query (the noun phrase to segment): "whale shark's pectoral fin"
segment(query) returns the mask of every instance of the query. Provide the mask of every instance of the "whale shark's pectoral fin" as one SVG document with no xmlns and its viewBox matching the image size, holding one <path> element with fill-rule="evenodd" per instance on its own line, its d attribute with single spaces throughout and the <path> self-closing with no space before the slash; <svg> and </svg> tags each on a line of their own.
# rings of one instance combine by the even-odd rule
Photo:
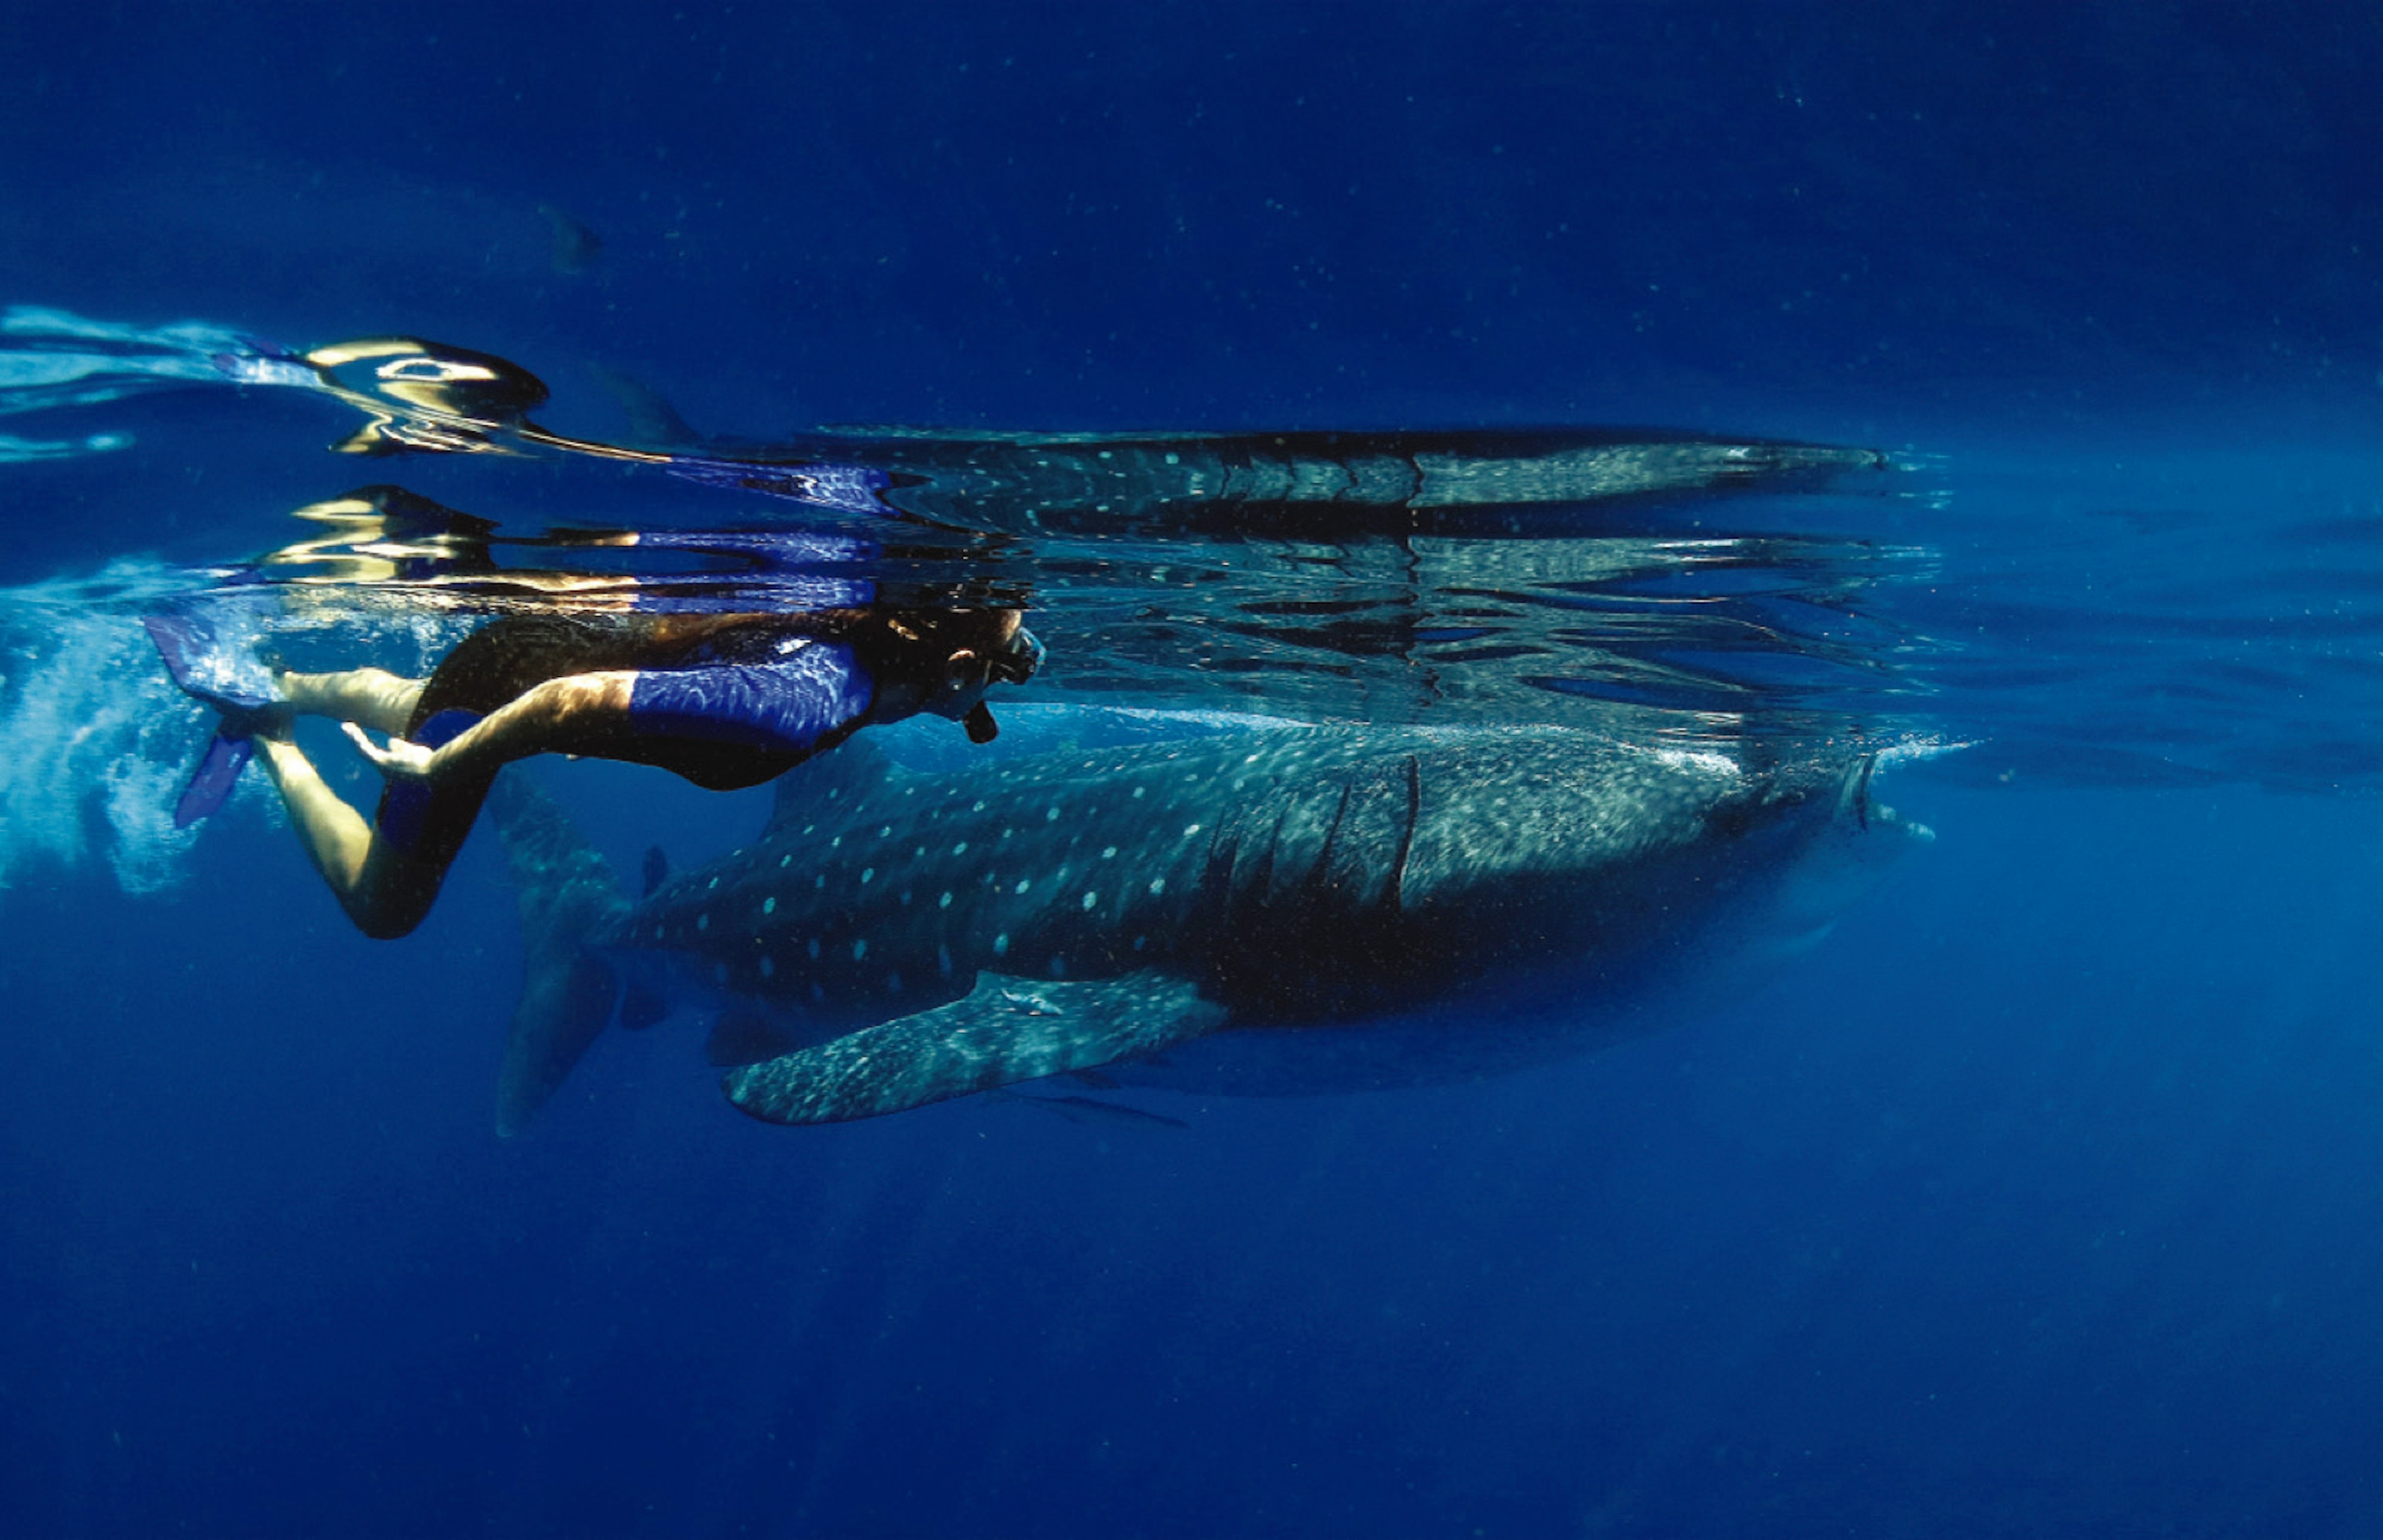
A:
<svg viewBox="0 0 2383 1540">
<path fill-rule="evenodd" d="M 1222 1029 L 1228 1014 L 1181 978 L 1146 970 L 1102 981 L 1043 981 L 981 973 L 970 994 L 953 1004 L 897 1019 L 726 1075 L 722 1087 L 733 1104 L 759 1119 L 784 1124 L 822 1123 L 870 1117 L 1022 1081 L 1138 1057 Z"/>
</svg>

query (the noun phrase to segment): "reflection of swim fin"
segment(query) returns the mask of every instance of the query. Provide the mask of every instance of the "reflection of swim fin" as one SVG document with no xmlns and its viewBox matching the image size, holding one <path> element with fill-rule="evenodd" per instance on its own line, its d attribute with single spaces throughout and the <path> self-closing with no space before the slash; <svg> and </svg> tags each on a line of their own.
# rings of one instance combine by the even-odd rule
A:
<svg viewBox="0 0 2383 1540">
<path fill-rule="evenodd" d="M 178 830 L 183 830 L 215 813 L 227 800 L 236 785 L 241 773 L 254 754 L 253 736 L 220 730 L 210 741 L 175 807 L 172 825 Z"/>
<path fill-rule="evenodd" d="M 329 345 L 313 350 L 303 356 L 335 392 L 392 404 L 409 420 L 423 413 L 471 425 L 488 426 L 514 424 L 549 399 L 548 387 L 524 368 L 500 357 L 446 344 L 408 338 L 376 338 Z"/>
<path fill-rule="evenodd" d="M 253 712 L 279 702 L 271 670 L 255 657 L 249 645 L 267 607 L 278 607 L 278 597 L 261 592 L 214 596 L 204 600 L 172 601 L 157 611 L 142 617 L 142 623 L 179 688 L 230 715 Z M 237 617 L 248 634 L 237 642 L 226 639 L 223 621 Z"/>
</svg>

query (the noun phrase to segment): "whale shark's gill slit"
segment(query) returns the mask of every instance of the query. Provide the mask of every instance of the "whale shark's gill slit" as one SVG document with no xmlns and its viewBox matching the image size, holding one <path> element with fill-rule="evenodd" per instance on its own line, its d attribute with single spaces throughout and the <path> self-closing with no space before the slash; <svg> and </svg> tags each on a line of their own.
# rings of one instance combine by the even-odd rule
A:
<svg viewBox="0 0 2383 1540">
<path fill-rule="evenodd" d="M 1270 907 L 1278 850 L 1283 837 L 1283 827 L 1288 815 L 1278 807 L 1274 812 L 1275 820 L 1273 828 L 1264 839 L 1258 842 L 1256 854 L 1250 863 L 1246 879 L 1247 891 L 1259 909 Z M 1240 859 L 1240 842 L 1237 838 L 1229 860 L 1238 867 Z"/>
<path fill-rule="evenodd" d="M 1327 828 L 1319 853 L 1303 884 L 1310 903 L 1319 899 L 1332 885 L 1330 870 L 1336 843 L 1342 827 L 1354 788 L 1354 780 L 1344 780 L 1335 811 Z"/>
<path fill-rule="evenodd" d="M 1857 772 L 1851 780 L 1846 798 L 1859 828 L 1866 832 L 1869 828 L 1870 787 L 1879 756 L 1873 752 L 1863 758 Z"/>
<path fill-rule="evenodd" d="M 1420 767 L 1418 756 L 1410 754 L 1405 757 L 1404 774 L 1407 797 L 1406 817 L 1397 851 L 1383 890 L 1382 903 L 1387 913 L 1395 914 L 1402 913 L 1402 881 L 1419 823 L 1420 803 Z"/>
</svg>

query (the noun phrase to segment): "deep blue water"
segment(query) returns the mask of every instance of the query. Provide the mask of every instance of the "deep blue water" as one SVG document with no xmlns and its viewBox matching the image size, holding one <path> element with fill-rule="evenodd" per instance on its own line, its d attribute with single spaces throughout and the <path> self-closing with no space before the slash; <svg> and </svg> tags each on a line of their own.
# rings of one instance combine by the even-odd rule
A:
<svg viewBox="0 0 2383 1540">
<path fill-rule="evenodd" d="M 518 358 L 553 385 L 558 423 L 616 427 L 599 367 L 635 376 L 706 431 L 764 439 L 823 422 L 1102 428 L 1636 424 L 1880 445 L 1909 456 L 1896 492 L 1758 509 L 1906 551 L 1858 609 L 1906 641 L 1889 706 L 1900 728 L 1975 746 L 1892 773 L 1892 796 L 1938 831 L 1812 953 L 1751 992 L 1574 1063 L 1475 1085 L 1325 1100 L 1175 1102 L 1190 1131 L 1086 1126 L 972 1100 L 830 1129 L 772 1129 L 732 1115 L 685 1040 L 609 1037 L 528 1138 L 493 1136 L 490 1089 L 520 961 L 500 862 L 475 844 L 427 926 L 402 943 L 358 939 L 257 797 L 181 843 L 157 832 L 199 719 L 161 716 L 147 657 L 77 622 L 108 564 L 234 561 L 285 538 L 288 511 L 382 474 L 320 452 L 353 423 L 312 402 L 198 392 L 0 421 L 24 437 L 130 432 L 128 449 L 0 466 L 8 655 L 0 675 L 0 1531 L 12 1534 L 2369 1534 L 2383 1527 L 2373 1431 L 2383 1423 L 2383 1037 L 2372 985 L 2383 846 L 2377 412 L 2383 390 L 2383 25 L 2344 6 L 1341 6 L 485 7 L 489 14 L 193 6 L 0 17 L 0 299 L 147 326 L 194 317 L 299 344 L 401 330 Z M 621 863 L 658 838 L 684 863 L 747 838 L 764 804 L 589 764 L 549 779 Z M 576 482 L 426 460 L 403 479 L 461 506 L 553 516 Z"/>
</svg>

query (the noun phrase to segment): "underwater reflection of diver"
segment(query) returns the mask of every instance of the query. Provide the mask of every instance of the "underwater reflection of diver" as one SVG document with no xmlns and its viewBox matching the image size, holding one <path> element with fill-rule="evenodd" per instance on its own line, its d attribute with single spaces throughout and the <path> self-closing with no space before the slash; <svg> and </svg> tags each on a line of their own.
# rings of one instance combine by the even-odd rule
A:
<svg viewBox="0 0 2383 1540">
<path fill-rule="evenodd" d="M 234 573 L 234 580 L 330 590 L 324 602 L 401 599 L 407 608 L 475 609 L 518 601 L 595 611 L 718 612 L 846 608 L 891 603 L 899 608 L 945 607 L 962 600 L 954 586 L 899 599 L 874 573 L 885 562 L 920 553 L 846 535 L 783 528 L 624 529 L 560 528 L 529 536 L 500 537 L 495 522 L 464 513 L 396 485 L 365 486 L 293 511 L 320 532 L 285 544 Z M 994 586 L 973 585 L 988 600 Z"/>
<path fill-rule="evenodd" d="M 260 584 L 161 604 L 142 620 L 179 685 L 222 713 L 221 726 L 175 813 L 178 826 L 195 822 L 222 803 L 249 758 L 261 754 L 309 853 L 359 928 L 377 937 L 406 934 L 427 911 L 500 768 L 513 759 L 551 752 L 655 765 L 710 790 L 758 785 L 868 726 L 926 712 L 953 718 L 980 744 L 998 731 L 982 697 L 994 683 L 1023 683 L 1043 656 L 1016 607 L 853 604 L 759 610 L 674 598 L 643 602 L 627 586 L 608 610 L 562 605 L 500 616 L 455 646 L 425 681 L 372 668 L 307 674 L 271 668 L 253 652 L 265 618 L 290 590 Z M 389 779 L 372 825 L 332 792 L 290 735 L 293 717 L 335 719 Z M 386 747 L 372 744 L 366 729 L 389 735 Z"/>
<path fill-rule="evenodd" d="M 1434 431 L 952 432 L 907 426 L 821 429 L 763 444 L 701 438 L 651 393 L 599 368 L 630 415 L 631 444 L 560 434 L 530 419 L 549 395 L 537 375 L 497 355 L 409 337 L 366 338 L 297 352 L 228 328 L 191 324 L 146 330 L 21 306 L 0 314 L 0 413 L 102 402 L 142 391 L 207 384 L 285 387 L 328 396 L 364 414 L 366 424 L 336 445 L 345 452 L 585 456 L 653 469 L 671 477 L 872 518 L 1042 536 L 1065 530 L 1280 531 L 1309 537 L 1341 529 L 1505 536 L 1602 526 L 1617 505 L 1690 495 L 1777 491 L 1824 485 L 1849 472 L 1894 468 L 1901 462 L 1874 450 L 1782 439 L 1644 428 L 1567 425 Z"/>
<path fill-rule="evenodd" d="M 13 306 L 0 312 L 0 416 L 94 405 L 150 392 L 197 387 L 280 388 L 329 396 L 365 414 L 365 425 L 333 446 L 344 453 L 380 455 L 412 450 L 512 455 L 554 451 L 649 465 L 684 479 L 751 491 L 838 511 L 882 517 L 895 512 L 879 496 L 891 478 L 880 469 L 830 461 L 816 464 L 725 460 L 686 451 L 686 444 L 637 448 L 574 437 L 545 429 L 526 415 L 549 400 L 548 387 L 535 374 L 500 357 L 457 346 L 402 337 L 366 338 L 301 351 L 231 327 L 191 322 L 149 327 L 96 320 L 45 307 Z M 121 448 L 132 441 L 128 435 L 103 433 L 65 440 L 0 439 L 0 460 L 75 455 Z"/>
</svg>

